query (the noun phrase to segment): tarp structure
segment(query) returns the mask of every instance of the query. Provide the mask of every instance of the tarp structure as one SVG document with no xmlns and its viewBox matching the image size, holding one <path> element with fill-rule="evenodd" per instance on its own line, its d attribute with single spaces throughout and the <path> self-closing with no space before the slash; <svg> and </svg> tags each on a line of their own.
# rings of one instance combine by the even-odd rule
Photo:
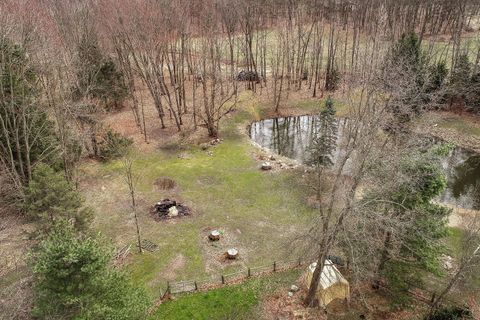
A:
<svg viewBox="0 0 480 320">
<path fill-rule="evenodd" d="M 320 305 L 324 307 L 328 305 L 332 300 L 337 299 L 349 299 L 350 295 L 350 290 L 348 281 L 345 279 L 333 263 L 329 260 L 325 260 L 325 264 L 320 277 L 320 280 L 316 295 Z M 313 262 L 308 268 L 307 273 L 305 278 L 307 287 L 309 287 L 315 270 L 317 266 L 317 262 Z"/>
</svg>

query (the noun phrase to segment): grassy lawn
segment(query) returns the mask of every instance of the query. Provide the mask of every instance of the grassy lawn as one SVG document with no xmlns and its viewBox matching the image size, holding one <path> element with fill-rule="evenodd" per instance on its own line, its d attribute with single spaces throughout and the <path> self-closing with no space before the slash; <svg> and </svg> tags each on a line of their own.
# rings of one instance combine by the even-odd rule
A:
<svg viewBox="0 0 480 320">
<path fill-rule="evenodd" d="M 164 320 L 173 319 L 177 320 L 204 319 L 257 319 L 261 318 L 261 311 L 258 306 L 262 298 L 278 289 L 283 287 L 287 288 L 297 280 L 300 274 L 300 270 L 292 270 L 257 278 L 253 278 L 241 284 L 229 286 L 205 292 L 183 295 L 173 301 L 168 301 L 162 304 L 157 310 L 149 319 L 152 320 L 160 319 Z"/>
<path fill-rule="evenodd" d="M 320 99 L 322 100 L 317 99 L 309 98 L 311 99 L 304 99 L 298 100 L 293 102 L 293 106 L 299 109 L 303 110 L 307 113 L 317 113 L 325 107 L 326 98 Z M 348 112 L 348 105 L 343 102 L 339 99 L 333 99 L 333 102 L 337 117 L 343 117 L 347 116 Z"/>
<path fill-rule="evenodd" d="M 472 124 L 459 118 L 456 118 L 452 119 L 446 119 L 440 122 L 439 125 L 440 127 L 448 129 L 452 129 L 458 131 L 458 132 L 466 135 L 470 135 L 480 137 L 480 127 L 472 125 Z"/>
<path fill-rule="evenodd" d="M 183 145 L 177 148 L 161 149 L 145 153 L 135 150 L 134 172 L 138 175 L 138 213 L 142 237 L 158 245 L 159 251 L 137 254 L 135 248 L 135 229 L 132 211 L 129 207 L 129 196 L 122 174 L 122 161 L 106 163 L 88 163 L 82 168 L 83 176 L 81 187 L 88 201 L 96 210 L 94 225 L 118 247 L 131 243 L 134 254 L 127 263 L 127 269 L 135 281 L 145 284 L 155 297 L 165 288 L 168 281 L 203 279 L 252 266 L 264 265 L 276 260 L 298 258 L 291 253 L 291 242 L 305 225 L 312 212 L 305 204 L 306 189 L 298 181 L 299 172 L 292 171 L 272 172 L 262 172 L 253 155 L 258 151 L 250 144 L 246 135 L 238 130 L 262 111 L 254 101 L 246 99 L 237 112 L 223 124 L 222 142 L 206 151 L 195 145 Z M 154 203 L 165 198 L 175 199 L 192 208 L 192 216 L 166 221 L 155 221 L 149 212 Z M 173 190 L 160 190 L 154 185 L 158 177 L 169 177 L 177 183 Z M 224 232 L 224 239 L 214 246 L 206 239 L 208 231 L 215 228 Z M 224 252 L 231 247 L 238 247 L 240 254 L 238 261 L 227 263 L 222 258 Z"/>
</svg>

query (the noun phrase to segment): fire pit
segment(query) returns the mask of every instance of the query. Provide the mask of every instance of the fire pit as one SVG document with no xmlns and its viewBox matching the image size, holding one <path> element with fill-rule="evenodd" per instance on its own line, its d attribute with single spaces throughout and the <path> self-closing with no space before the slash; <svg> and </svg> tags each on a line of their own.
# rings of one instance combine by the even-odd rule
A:
<svg viewBox="0 0 480 320">
<path fill-rule="evenodd" d="M 159 202 L 154 205 L 153 212 L 157 218 L 166 219 L 174 218 L 182 216 L 186 216 L 190 215 L 190 209 L 182 204 L 178 203 L 175 200 L 165 199 Z"/>
</svg>

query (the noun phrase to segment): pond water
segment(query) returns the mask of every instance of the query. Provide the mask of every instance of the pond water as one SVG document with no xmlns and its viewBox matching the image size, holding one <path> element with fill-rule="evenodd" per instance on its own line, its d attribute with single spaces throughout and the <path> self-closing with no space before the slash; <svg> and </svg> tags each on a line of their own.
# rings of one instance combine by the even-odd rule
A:
<svg viewBox="0 0 480 320">
<path fill-rule="evenodd" d="M 317 117 L 313 116 L 299 116 L 297 117 L 291 117 L 268 119 L 252 123 L 249 134 L 251 139 L 259 145 L 277 154 L 297 160 L 304 164 L 308 154 L 308 149 L 311 142 L 319 127 L 319 122 Z M 438 198 L 442 202 L 455 206 L 468 209 L 480 209 L 480 154 L 476 154 L 467 150 L 457 147 L 446 157 L 442 163 L 447 179 L 448 185 L 446 191 Z M 345 119 L 338 119 L 338 135 L 340 140 L 347 120 Z M 333 156 L 334 163 L 339 157 L 343 151 L 338 147 Z"/>
</svg>

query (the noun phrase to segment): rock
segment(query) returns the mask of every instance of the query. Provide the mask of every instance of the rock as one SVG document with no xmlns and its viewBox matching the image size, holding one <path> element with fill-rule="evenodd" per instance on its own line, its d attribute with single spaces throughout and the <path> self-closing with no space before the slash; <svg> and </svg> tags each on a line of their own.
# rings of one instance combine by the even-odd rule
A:
<svg viewBox="0 0 480 320">
<path fill-rule="evenodd" d="M 190 155 L 185 153 L 181 153 L 183 154 L 179 154 L 177 157 L 180 159 L 190 159 Z"/>
<path fill-rule="evenodd" d="M 211 151 L 207 151 L 207 153 L 209 156 L 213 156 L 213 152 Z"/>
<path fill-rule="evenodd" d="M 299 287 L 297 285 L 293 284 L 290 289 L 291 292 L 295 292 L 299 291 Z"/>
<path fill-rule="evenodd" d="M 265 171 L 273 169 L 272 168 L 272 164 L 271 166 L 270 162 L 264 162 L 263 164 L 262 162 L 261 169 Z"/>
<path fill-rule="evenodd" d="M 238 255 L 238 250 L 234 248 L 232 248 L 227 250 L 227 258 L 230 259 L 236 259 Z"/>
<path fill-rule="evenodd" d="M 105 185 L 104 187 L 103 185 L 101 188 L 102 191 L 105 191 L 106 189 Z"/>
<path fill-rule="evenodd" d="M 211 241 L 216 241 L 220 240 L 220 232 L 218 230 L 215 230 L 211 231 L 208 237 Z"/>
<path fill-rule="evenodd" d="M 210 140 L 210 144 L 213 145 L 211 146 L 219 144 L 221 140 L 217 138 L 211 141 Z"/>
<path fill-rule="evenodd" d="M 293 292 L 289 291 L 288 294 L 289 297 L 293 297 L 294 293 L 293 295 Z"/>
<path fill-rule="evenodd" d="M 202 143 L 201 145 L 200 143 L 200 148 L 203 150 L 207 150 L 209 147 L 210 146 L 206 143 Z"/>
<path fill-rule="evenodd" d="M 178 216 L 178 210 L 176 206 L 173 206 L 168 209 L 168 216 L 170 217 L 174 217 Z"/>
<path fill-rule="evenodd" d="M 275 161 L 276 160 L 275 156 L 271 155 L 269 159 L 272 161 Z"/>
<path fill-rule="evenodd" d="M 441 258 L 442 264 L 445 270 L 449 270 L 453 269 L 453 259 L 452 257 L 447 255 L 443 255 Z"/>
</svg>

